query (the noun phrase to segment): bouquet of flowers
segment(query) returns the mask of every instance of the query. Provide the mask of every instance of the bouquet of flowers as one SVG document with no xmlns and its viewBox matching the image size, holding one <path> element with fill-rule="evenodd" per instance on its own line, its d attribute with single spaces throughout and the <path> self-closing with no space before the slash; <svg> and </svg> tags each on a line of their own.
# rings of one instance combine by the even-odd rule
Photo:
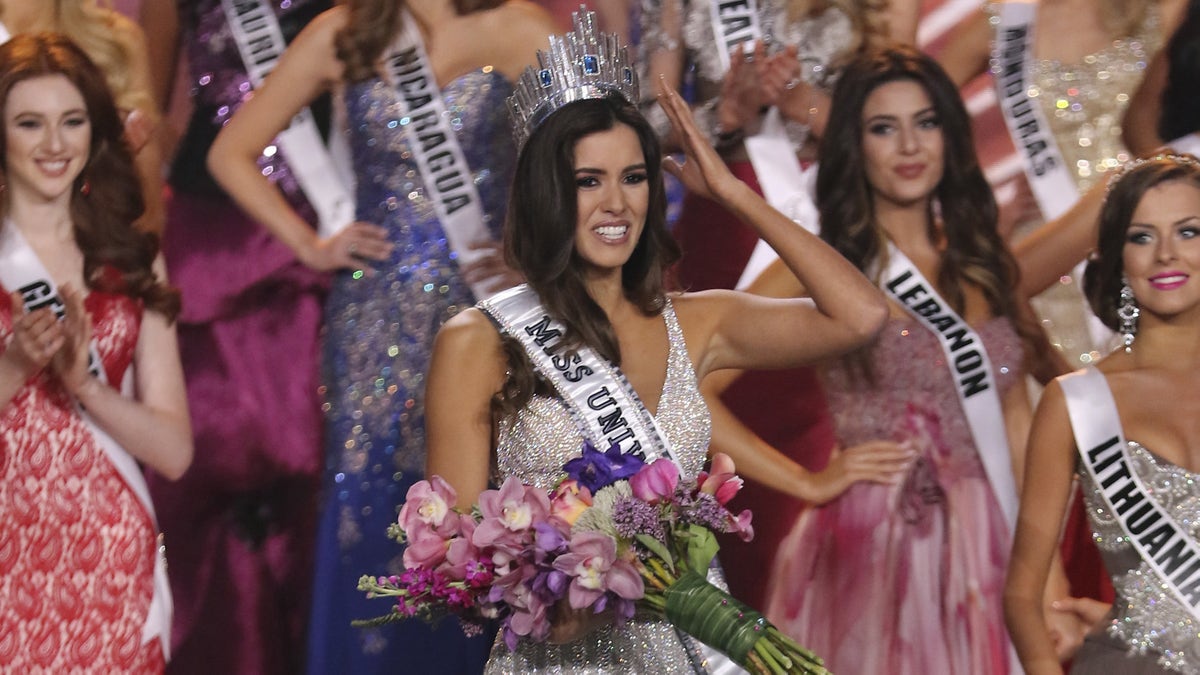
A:
<svg viewBox="0 0 1200 675">
<path fill-rule="evenodd" d="M 566 476 L 550 494 L 510 478 L 499 489 L 485 491 L 470 512 L 455 510 L 456 494 L 448 483 L 436 476 L 413 485 L 389 536 L 406 545 L 403 574 L 383 577 L 363 575 L 357 588 L 370 596 L 395 598 L 390 614 L 358 623 L 368 626 L 415 617 L 431 622 L 448 615 L 457 616 L 467 633 L 479 632 L 485 619 L 500 619 L 504 642 L 513 650 L 520 639 L 547 640 L 556 609 L 564 600 L 574 610 L 611 611 L 618 626 L 641 610 L 664 617 L 674 625 L 755 673 L 826 673 L 821 660 L 776 629 L 763 616 L 707 581 L 707 573 L 719 547 L 714 532 L 735 533 L 748 540 L 752 535 L 749 511 L 734 516 L 725 506 L 742 485 L 728 456 L 716 454 L 710 470 L 691 480 L 681 480 L 676 463 L 663 459 L 647 464 L 614 446 L 604 453 L 585 443 L 582 455 L 563 466 Z"/>
</svg>

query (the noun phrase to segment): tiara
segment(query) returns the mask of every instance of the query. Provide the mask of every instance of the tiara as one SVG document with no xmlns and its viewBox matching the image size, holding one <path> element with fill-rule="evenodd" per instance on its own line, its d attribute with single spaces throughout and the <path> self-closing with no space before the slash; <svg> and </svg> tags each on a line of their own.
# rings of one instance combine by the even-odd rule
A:
<svg viewBox="0 0 1200 675">
<path fill-rule="evenodd" d="M 1185 165 L 1200 169 L 1200 160 L 1191 154 L 1170 152 L 1166 153 L 1160 153 L 1152 156 L 1134 159 L 1126 162 L 1117 170 L 1107 182 L 1105 188 L 1106 194 L 1111 192 L 1122 179 L 1134 170 L 1143 165 L 1164 161 L 1170 161 L 1178 165 Z"/>
<path fill-rule="evenodd" d="M 549 52 L 538 50 L 538 69 L 530 66 L 525 69 L 508 101 L 513 123 L 513 133 L 518 148 L 522 147 L 533 131 L 554 112 L 565 105 L 580 100 L 602 98 L 615 91 L 635 106 L 638 100 L 638 79 L 625 46 L 620 46 L 617 34 L 597 32 L 595 13 L 581 5 L 579 10 L 572 13 L 574 31 L 561 36 L 551 35 Z"/>
</svg>

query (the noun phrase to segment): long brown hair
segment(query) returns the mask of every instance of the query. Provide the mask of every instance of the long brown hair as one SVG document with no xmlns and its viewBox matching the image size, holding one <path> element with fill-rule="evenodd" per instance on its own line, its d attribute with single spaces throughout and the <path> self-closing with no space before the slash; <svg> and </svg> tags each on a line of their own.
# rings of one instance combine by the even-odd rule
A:
<svg viewBox="0 0 1200 675">
<path fill-rule="evenodd" d="M 17 83 L 38 77 L 62 75 L 79 91 L 85 103 L 91 128 L 91 140 L 88 161 L 71 191 L 70 212 L 76 242 L 84 257 L 84 277 L 90 289 L 122 293 L 143 302 L 146 307 L 174 319 L 180 308 L 179 292 L 157 279 L 152 267 L 159 250 L 157 235 L 134 229 L 133 224 L 145 209 L 132 155 L 123 138 L 123 125 L 103 73 L 89 59 L 83 51 L 64 36 L 52 33 L 19 34 L 0 47 L 0 112 L 6 107 L 11 90 Z M 7 135 L 0 133 L 0 156 L 7 156 Z M 103 272 L 107 269 L 115 270 L 119 279 Z"/>
<path fill-rule="evenodd" d="M 505 254 L 510 265 L 522 273 L 549 313 L 566 326 L 565 345 L 587 345 L 608 361 L 620 365 L 620 347 L 608 317 L 588 293 L 584 277 L 585 266 L 576 249 L 577 188 L 575 183 L 574 152 L 577 142 L 585 136 L 624 124 L 635 130 L 644 155 L 650 191 L 644 230 L 629 260 L 622 266 L 622 283 L 626 297 L 648 316 L 661 313 L 666 301 L 666 269 L 679 258 L 679 250 L 666 225 L 666 199 L 662 181 L 661 152 L 655 132 L 636 107 L 614 92 L 604 98 L 583 100 L 561 107 L 535 130 L 520 152 L 515 170 L 505 230 Z M 521 348 L 506 347 L 515 386 L 501 393 L 503 411 L 521 408 L 533 392 L 533 378 Z"/>
<path fill-rule="evenodd" d="M 405 6 L 404 0 L 347 0 L 346 5 L 348 16 L 346 24 L 336 36 L 335 41 L 337 57 L 344 63 L 344 79 L 349 82 L 357 82 L 373 78 L 377 73 L 376 64 L 390 43 L 402 28 L 401 16 Z M 504 0 L 454 0 L 453 4 L 457 14 L 461 15 L 493 8 L 503 4 Z"/>
<path fill-rule="evenodd" d="M 884 83 L 909 80 L 920 85 L 929 97 L 942 129 L 944 144 L 943 176 L 935 188 L 928 221 L 930 239 L 946 238 L 935 286 L 955 310 L 962 313 L 965 303 L 963 282 L 980 287 L 993 314 L 1010 318 L 1028 344 L 1034 345 L 1036 327 L 1026 325 L 1013 292 L 1018 280 L 1017 264 L 998 232 L 998 207 L 975 154 L 968 116 L 957 88 L 934 60 L 912 47 L 897 45 L 865 52 L 846 67 L 834 91 L 826 133 L 821 140 L 817 186 L 822 238 L 862 271 L 870 273 L 886 254 L 886 236 L 876 219 L 873 190 L 866 177 L 863 150 L 863 110 L 868 96 Z M 940 219 L 932 212 L 935 204 L 940 210 Z"/>
</svg>

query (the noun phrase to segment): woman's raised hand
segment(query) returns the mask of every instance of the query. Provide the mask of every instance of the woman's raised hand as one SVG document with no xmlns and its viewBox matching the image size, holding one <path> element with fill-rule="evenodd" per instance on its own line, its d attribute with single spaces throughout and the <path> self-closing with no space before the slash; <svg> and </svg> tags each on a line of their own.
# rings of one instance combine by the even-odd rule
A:
<svg viewBox="0 0 1200 675">
<path fill-rule="evenodd" d="M 731 173 L 725 163 L 696 125 L 688 105 L 676 91 L 667 84 L 660 75 L 656 85 L 657 97 L 671 124 L 686 158 L 682 164 L 672 157 L 665 158 L 663 164 L 664 169 L 682 181 L 689 191 L 710 199 L 725 199 L 739 187 L 746 186 Z"/>
</svg>

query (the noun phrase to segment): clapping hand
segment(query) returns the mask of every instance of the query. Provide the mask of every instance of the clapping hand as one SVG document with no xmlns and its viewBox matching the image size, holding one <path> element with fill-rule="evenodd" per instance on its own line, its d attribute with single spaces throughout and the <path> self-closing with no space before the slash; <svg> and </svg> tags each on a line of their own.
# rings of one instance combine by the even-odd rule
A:
<svg viewBox="0 0 1200 675">
<path fill-rule="evenodd" d="M 61 294 L 66 306 L 66 315 L 61 323 L 63 330 L 63 342 L 51 360 L 52 367 L 69 393 L 76 394 L 90 379 L 88 370 L 89 348 L 91 337 L 91 318 L 84 306 L 84 293 L 67 282 L 61 288 Z"/>
<path fill-rule="evenodd" d="M 30 312 L 26 311 L 22 297 L 17 291 L 10 294 L 13 322 L 11 340 L 4 353 L 5 357 L 13 360 L 21 371 L 27 376 L 31 376 L 45 368 L 55 354 L 63 347 L 65 337 L 63 328 L 50 308 L 43 308 Z"/>
</svg>

